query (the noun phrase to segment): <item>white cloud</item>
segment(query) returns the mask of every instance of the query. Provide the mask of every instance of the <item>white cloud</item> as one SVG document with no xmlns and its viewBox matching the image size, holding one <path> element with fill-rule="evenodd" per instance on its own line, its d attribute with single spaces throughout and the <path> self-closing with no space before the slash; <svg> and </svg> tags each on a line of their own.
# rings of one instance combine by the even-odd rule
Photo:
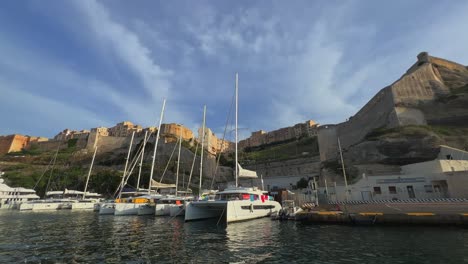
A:
<svg viewBox="0 0 468 264">
<path fill-rule="evenodd" d="M 2 120 L 3 124 L 0 128 L 0 134 L 21 133 L 37 136 L 47 136 L 51 137 L 62 129 L 69 128 L 81 130 L 107 123 L 105 120 L 100 119 L 99 114 L 71 105 L 67 103 L 50 99 L 24 90 L 24 88 L 8 81 L 2 76 L 0 76 L 0 103 L 2 111 Z M 40 134 L 38 135 L 36 131 L 45 131 L 49 135 Z"/>
<path fill-rule="evenodd" d="M 128 28 L 112 19 L 112 18 L 105 6 L 94 0 L 88 1 L 74 1 L 75 6 L 79 9 L 86 18 L 90 28 L 94 33 L 97 40 L 103 43 L 103 45 L 108 46 L 118 58 L 130 68 L 140 79 L 143 86 L 150 95 L 153 102 L 161 102 L 163 97 L 168 97 L 170 88 L 171 87 L 169 77 L 173 74 L 170 70 L 161 68 L 151 57 L 151 50 L 142 44 L 138 35 L 128 29 Z"/>
</svg>

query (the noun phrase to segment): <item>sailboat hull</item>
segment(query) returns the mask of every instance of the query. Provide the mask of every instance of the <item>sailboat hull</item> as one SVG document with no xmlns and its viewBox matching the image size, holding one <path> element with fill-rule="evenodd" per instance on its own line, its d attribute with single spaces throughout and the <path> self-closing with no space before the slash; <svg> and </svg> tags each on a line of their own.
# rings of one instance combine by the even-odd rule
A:
<svg viewBox="0 0 468 264">
<path fill-rule="evenodd" d="M 172 205 L 174 206 L 170 207 L 170 216 L 173 217 L 180 216 L 184 216 L 185 214 L 185 205 Z"/>
<path fill-rule="evenodd" d="M 145 204 L 131 203 L 116 203 L 115 207 L 115 211 L 114 215 L 138 215 L 138 209 L 139 207 L 144 205 Z"/>
<path fill-rule="evenodd" d="M 147 204 L 143 205 L 138 208 L 138 215 L 154 215 L 155 213 L 155 205 Z"/>
<path fill-rule="evenodd" d="M 201 220 L 211 218 L 222 218 L 227 223 L 231 223 L 269 216 L 278 212 L 281 208 L 280 204 L 275 201 L 263 201 L 235 200 L 233 201 L 201 201 L 191 202 L 187 204 L 185 214 L 185 221 Z"/>
<path fill-rule="evenodd" d="M 115 212 L 115 203 L 102 203 L 99 209 L 99 214 L 102 215 L 113 215 Z"/>
<path fill-rule="evenodd" d="M 170 210 L 171 204 L 156 204 L 155 209 L 155 215 L 158 216 L 169 216 L 170 214 Z"/>
<path fill-rule="evenodd" d="M 20 206 L 20 211 L 31 210 L 36 211 L 53 210 L 59 210 L 62 204 L 57 202 L 42 202 L 40 203 L 22 203 Z"/>
<path fill-rule="evenodd" d="M 96 202 L 76 202 L 71 204 L 71 209 L 74 210 L 94 210 L 96 205 Z"/>
</svg>

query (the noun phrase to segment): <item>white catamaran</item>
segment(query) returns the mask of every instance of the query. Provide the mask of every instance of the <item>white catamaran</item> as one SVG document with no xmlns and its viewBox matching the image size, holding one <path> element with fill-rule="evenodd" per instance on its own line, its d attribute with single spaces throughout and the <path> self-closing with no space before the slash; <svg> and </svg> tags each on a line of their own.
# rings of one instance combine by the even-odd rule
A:
<svg viewBox="0 0 468 264">
<path fill-rule="evenodd" d="M 252 188 L 244 188 L 238 186 L 238 177 L 257 178 L 256 172 L 247 170 L 241 168 L 238 162 L 237 144 L 238 140 L 237 130 L 238 112 L 238 76 L 236 73 L 236 84 L 235 97 L 236 101 L 235 130 L 235 172 L 236 186 L 227 188 L 223 191 L 218 192 L 213 199 L 194 201 L 187 204 L 185 214 L 185 221 L 200 220 L 210 218 L 224 219 L 225 223 L 229 223 L 247 220 L 269 216 L 273 214 L 277 214 L 281 208 L 280 204 L 272 199 L 267 193 L 254 187 Z"/>
</svg>

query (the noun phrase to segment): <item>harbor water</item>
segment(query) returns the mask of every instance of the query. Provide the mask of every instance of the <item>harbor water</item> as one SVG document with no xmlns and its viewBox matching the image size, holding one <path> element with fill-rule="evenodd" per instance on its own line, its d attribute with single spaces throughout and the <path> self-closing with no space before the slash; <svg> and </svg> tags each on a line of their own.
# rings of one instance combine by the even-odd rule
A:
<svg viewBox="0 0 468 264">
<path fill-rule="evenodd" d="M 284 222 L 273 221 L 267 218 L 232 224 L 225 226 L 217 226 L 216 220 L 184 223 L 182 218 L 156 217 L 99 215 L 92 212 L 59 211 L 55 212 L 32 212 L 4 211 L 0 214 L 0 263 L 380 263 L 468 263 L 468 229 L 455 227 L 375 226 L 307 225 L 292 221 Z"/>
</svg>

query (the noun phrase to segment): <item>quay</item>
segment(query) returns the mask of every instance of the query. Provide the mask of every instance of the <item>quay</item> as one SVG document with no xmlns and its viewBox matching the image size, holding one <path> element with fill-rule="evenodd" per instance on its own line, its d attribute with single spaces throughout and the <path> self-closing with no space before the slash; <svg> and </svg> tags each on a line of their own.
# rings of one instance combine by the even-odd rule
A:
<svg viewBox="0 0 468 264">
<path fill-rule="evenodd" d="M 305 223 L 336 224 L 342 224 L 357 225 L 361 224 L 368 225 L 378 224 L 397 225 L 403 224 L 414 225 L 445 225 L 468 226 L 468 202 L 436 202 L 418 203 L 396 202 L 394 203 L 377 203 L 355 204 L 327 205 L 296 213 L 295 220 Z"/>
</svg>

